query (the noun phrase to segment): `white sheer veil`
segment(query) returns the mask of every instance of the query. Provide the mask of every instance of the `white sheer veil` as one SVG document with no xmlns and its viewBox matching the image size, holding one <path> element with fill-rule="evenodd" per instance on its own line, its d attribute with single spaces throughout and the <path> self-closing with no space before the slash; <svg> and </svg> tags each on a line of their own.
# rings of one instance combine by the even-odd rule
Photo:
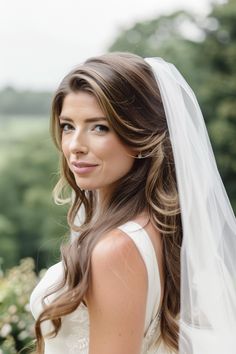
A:
<svg viewBox="0 0 236 354">
<path fill-rule="evenodd" d="M 160 58 L 145 58 L 146 62 L 150 65 L 155 76 L 161 95 L 165 111 L 174 157 L 180 203 L 183 232 L 183 240 L 181 252 L 181 297 L 179 354 L 236 354 L 236 223 L 234 214 L 217 168 L 214 156 L 201 111 L 195 96 L 192 90 L 174 65 L 166 62 Z"/>
</svg>

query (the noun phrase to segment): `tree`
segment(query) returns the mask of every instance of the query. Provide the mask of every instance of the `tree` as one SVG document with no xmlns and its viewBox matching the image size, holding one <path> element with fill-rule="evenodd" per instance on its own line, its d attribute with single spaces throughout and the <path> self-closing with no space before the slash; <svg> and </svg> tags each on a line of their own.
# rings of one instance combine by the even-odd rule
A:
<svg viewBox="0 0 236 354">
<path fill-rule="evenodd" d="M 123 31 L 109 48 L 110 51 L 129 51 L 144 56 L 160 56 L 176 65 L 193 88 L 200 103 L 206 123 L 219 169 L 234 210 L 236 211 L 236 182 L 235 178 L 236 166 L 236 141 L 235 137 L 236 131 L 236 69 L 235 65 L 236 59 L 236 0 L 231 0 L 223 5 L 214 4 L 211 13 L 206 17 L 195 17 L 188 13 L 181 11 L 176 12 L 168 16 L 163 16 L 148 21 L 136 23 L 133 27 Z"/>
<path fill-rule="evenodd" d="M 199 84 L 199 91 L 201 95 L 201 101 L 208 123 L 208 129 L 213 142 L 214 149 L 222 177 L 235 211 L 236 211 L 236 183 L 235 179 L 236 167 L 236 99 L 236 69 L 235 65 L 236 61 L 236 1 L 232 0 L 223 5 L 216 5 L 211 13 L 202 27 L 205 34 L 205 40 L 200 44 L 201 56 L 196 57 L 196 65 L 204 68 L 205 75 L 204 79 Z"/>
<path fill-rule="evenodd" d="M 51 196 L 53 187 L 57 180 L 58 176 L 58 158 L 54 148 L 46 132 L 38 132 L 16 142 L 10 141 L 5 143 L 5 151 L 7 151 L 6 143 L 9 147 L 2 167 L 0 185 L 1 204 L 0 205 L 0 230 L 1 244 L 0 257 L 4 257 L 4 266 L 9 267 L 13 265 L 22 258 L 31 256 L 35 259 L 36 265 L 39 269 L 53 263 L 59 257 L 59 248 L 62 238 L 68 230 L 66 219 L 66 208 L 55 206 Z"/>
<path fill-rule="evenodd" d="M 17 90 L 10 86 L 8 86 L 0 91 L 0 115 L 25 115 L 23 116 L 30 115 L 38 115 L 45 116 L 49 114 L 50 108 L 50 104 L 52 93 L 47 91 L 43 92 L 34 91 L 28 90 Z"/>
<path fill-rule="evenodd" d="M 194 75 L 192 63 L 198 51 L 197 45 L 197 41 L 201 40 L 203 33 L 198 24 L 200 20 L 189 13 L 182 11 L 177 11 L 170 15 L 162 16 L 146 21 L 137 23 L 132 27 L 120 33 L 111 46 L 110 46 L 109 51 L 128 51 L 142 56 L 143 57 L 154 57 L 159 56 L 176 65 L 181 72 L 194 83 L 197 79 L 198 75 Z M 190 28 L 194 35 L 195 41 L 191 40 L 192 37 L 186 36 L 186 28 Z"/>
</svg>

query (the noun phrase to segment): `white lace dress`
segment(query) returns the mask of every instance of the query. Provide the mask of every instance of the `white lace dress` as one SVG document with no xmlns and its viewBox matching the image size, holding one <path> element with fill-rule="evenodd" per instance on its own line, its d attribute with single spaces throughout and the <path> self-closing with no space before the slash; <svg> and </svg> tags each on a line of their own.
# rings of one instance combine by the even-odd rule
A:
<svg viewBox="0 0 236 354">
<path fill-rule="evenodd" d="M 152 348 L 153 341 L 159 332 L 159 312 L 158 312 L 160 300 L 160 280 L 157 260 L 153 245 L 146 231 L 137 223 L 131 221 L 119 227 L 119 228 L 129 236 L 135 243 L 146 265 L 148 276 L 148 290 L 144 333 L 141 354 L 165 354 L 169 353 L 162 343 L 158 349 Z M 62 318 L 62 325 L 58 335 L 54 338 L 45 338 L 45 354 L 88 354 L 89 340 L 89 316 L 87 307 L 82 302 L 74 312 Z M 31 294 L 30 305 L 32 313 L 35 319 L 38 317 L 42 310 L 41 300 L 50 287 L 62 277 L 63 268 L 61 262 L 59 262 L 48 269 L 45 275 L 38 284 Z M 48 321 L 43 323 L 43 333 L 47 333 L 52 328 L 51 323 Z M 52 295 L 46 298 L 46 303 L 50 303 L 55 295 Z"/>
</svg>

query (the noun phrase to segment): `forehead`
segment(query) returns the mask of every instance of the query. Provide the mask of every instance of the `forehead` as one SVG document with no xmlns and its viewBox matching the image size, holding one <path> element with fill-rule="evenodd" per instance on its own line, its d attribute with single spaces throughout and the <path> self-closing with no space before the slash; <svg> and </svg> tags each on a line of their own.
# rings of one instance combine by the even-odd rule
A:
<svg viewBox="0 0 236 354">
<path fill-rule="evenodd" d="M 72 92 L 66 95 L 63 101 L 61 113 L 60 115 L 63 116 L 67 116 L 71 118 L 71 114 L 73 116 L 80 116 L 86 118 L 88 118 L 91 114 L 95 114 L 104 115 L 102 110 L 95 96 L 89 93 L 83 91 L 80 91 L 76 92 Z"/>
</svg>

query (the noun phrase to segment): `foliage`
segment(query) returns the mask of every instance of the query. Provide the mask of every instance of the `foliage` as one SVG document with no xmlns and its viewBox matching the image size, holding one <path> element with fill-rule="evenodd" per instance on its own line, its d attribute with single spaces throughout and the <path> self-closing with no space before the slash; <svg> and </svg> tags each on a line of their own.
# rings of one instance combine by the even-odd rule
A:
<svg viewBox="0 0 236 354">
<path fill-rule="evenodd" d="M 128 51 L 146 57 L 162 57 L 166 60 L 171 62 L 177 66 L 192 83 L 197 79 L 197 77 L 192 70 L 192 60 L 197 54 L 197 42 L 190 39 L 193 37 L 198 41 L 202 38 L 203 33 L 198 24 L 200 20 L 195 16 L 184 11 L 178 11 L 169 15 L 165 15 L 149 20 L 137 23 L 132 27 L 123 31 L 109 48 L 110 51 Z M 191 30 L 192 37 L 186 34 L 186 28 Z"/>
<path fill-rule="evenodd" d="M 8 86 L 0 91 L 0 114 L 5 115 L 45 115 L 49 114 L 50 108 L 50 104 L 52 93 L 50 92 L 35 92 L 28 90 L 20 91 Z"/>
<path fill-rule="evenodd" d="M 34 321 L 30 312 L 29 303 L 30 295 L 38 280 L 34 270 L 34 261 L 30 258 L 26 258 L 21 261 L 19 266 L 16 266 L 0 276 L 0 354 L 8 354 L 23 353 L 27 353 L 31 352 L 27 349 L 20 351 L 22 348 L 31 346 L 34 335 Z"/>
<path fill-rule="evenodd" d="M 213 145 L 220 171 L 235 211 L 236 211 L 236 182 L 235 178 L 236 168 L 236 102 L 236 69 L 235 65 L 236 61 L 236 0 L 231 0 L 223 6 L 216 5 L 203 27 L 205 38 L 200 47 L 201 55 L 196 58 L 196 65 L 200 68 L 204 68 L 204 77 L 199 84 L 199 91 L 203 108 L 208 122 L 208 129 L 213 141 Z"/>
<path fill-rule="evenodd" d="M 26 115 L 20 116 L 19 112 L 48 112 L 50 93 L 20 92 L 8 87 L 0 93 L 0 104 L 2 111 L 7 114 L 14 112 L 17 116 L 12 120 L 9 115 L 0 118 L 1 127 L 0 136 L 0 167 L 1 171 L 0 188 L 1 201 L 0 208 L 0 235 L 1 243 L 0 256 L 4 258 L 4 268 L 10 267 L 24 257 L 31 255 L 37 263 L 39 269 L 53 263 L 58 258 L 61 239 L 68 230 L 66 220 L 66 208 L 54 206 L 51 196 L 51 191 L 57 180 L 58 158 L 49 136 L 46 128 L 47 120 L 35 115 L 25 120 Z M 236 141 L 235 137 L 236 127 L 236 57 L 236 0 L 232 0 L 222 5 L 213 5 L 211 13 L 206 17 L 197 17 L 183 11 L 179 11 L 167 16 L 163 16 L 139 23 L 121 33 L 110 48 L 111 51 L 130 51 L 143 56 L 160 56 L 173 63 L 178 67 L 193 88 L 201 105 L 220 172 L 234 209 L 236 212 L 236 183 L 235 179 L 236 165 Z"/>
<path fill-rule="evenodd" d="M 61 206 L 55 206 L 52 197 L 52 190 L 58 178 L 58 156 L 51 142 L 46 128 L 47 124 L 46 119 L 42 120 L 41 128 L 37 127 L 37 130 L 29 129 L 31 120 L 22 120 L 14 119 L 14 125 L 17 132 L 22 125 L 25 125 L 20 135 L 15 134 L 14 131 L 9 132 L 7 128 L 1 138 L 0 150 L 1 156 L 0 163 L 1 169 L 0 192 L 1 197 L 0 212 L 0 236 L 1 242 L 0 257 L 4 258 L 4 268 L 12 266 L 22 258 L 29 256 L 33 257 L 37 263 L 38 270 L 50 264 L 58 259 L 61 239 L 67 230 L 66 215 L 66 210 Z"/>
<path fill-rule="evenodd" d="M 37 277 L 34 271 L 34 260 L 39 270 L 55 262 L 59 255 L 59 247 L 63 236 L 68 230 L 66 220 L 66 208 L 54 206 L 51 196 L 52 189 L 58 178 L 57 154 L 51 142 L 47 129 L 47 121 L 43 116 L 48 115 L 51 97 L 51 93 L 20 91 L 7 87 L 0 92 L 0 114 L 5 115 L 0 118 L 1 127 L 0 136 L 0 168 L 1 172 L 0 187 L 1 202 L 0 207 L 0 237 L 1 243 L 0 256 L 4 261 L 4 267 L 9 268 L 21 259 L 30 255 L 32 259 L 26 258 L 17 266 L 4 273 L 0 271 L 0 354 L 14 354 L 33 340 L 33 319 L 29 311 L 29 296 L 37 281 Z M 176 65 L 193 88 L 202 108 L 220 172 L 235 211 L 236 211 L 236 182 L 234 177 L 236 170 L 236 65 L 236 0 L 230 0 L 222 5 L 213 5 L 211 13 L 206 17 L 197 17 L 183 11 L 179 11 L 167 16 L 162 16 L 149 21 L 139 22 L 121 33 L 110 48 L 110 51 L 129 51 L 144 56 L 160 56 Z M 30 113 L 34 116 L 25 119 Z M 10 118 L 13 113 L 15 118 Z"/>
<path fill-rule="evenodd" d="M 235 178 L 236 166 L 236 90 L 236 0 L 230 0 L 222 5 L 213 4 L 211 13 L 206 17 L 198 17 L 182 11 L 176 12 L 168 16 L 162 16 L 149 21 L 141 22 L 122 32 L 110 47 L 110 51 L 128 51 L 136 53 L 144 57 L 149 56 L 160 56 L 176 65 L 186 78 L 195 91 L 201 106 L 219 169 L 234 210 L 236 212 L 236 182 Z"/>
</svg>

